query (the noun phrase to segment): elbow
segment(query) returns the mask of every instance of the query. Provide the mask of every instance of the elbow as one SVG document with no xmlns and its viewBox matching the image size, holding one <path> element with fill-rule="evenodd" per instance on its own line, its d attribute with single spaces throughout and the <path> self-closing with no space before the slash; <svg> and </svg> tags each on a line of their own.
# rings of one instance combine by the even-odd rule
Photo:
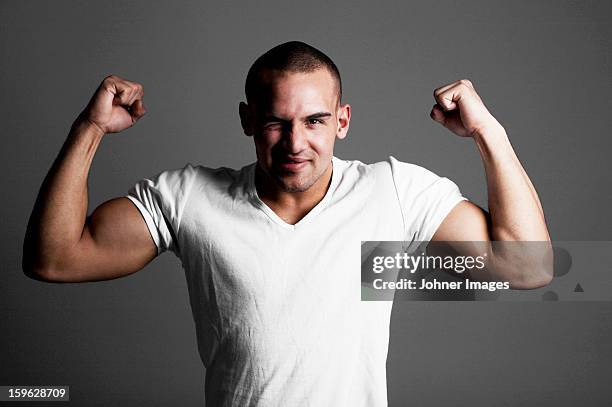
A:
<svg viewBox="0 0 612 407">
<path fill-rule="evenodd" d="M 536 289 L 545 287 L 550 284 L 553 278 L 552 272 L 550 273 L 546 270 L 541 270 L 539 271 L 534 271 L 516 281 L 511 283 L 511 287 L 517 289 Z"/>
<path fill-rule="evenodd" d="M 538 243 L 539 250 L 534 251 L 537 253 L 531 261 L 532 271 L 528 279 L 528 288 L 533 289 L 544 287 L 551 283 L 554 277 L 554 251 L 550 240 Z"/>
<path fill-rule="evenodd" d="M 546 287 L 547 285 L 551 283 L 554 277 L 554 270 L 553 251 L 551 245 L 544 250 L 545 251 L 538 250 L 538 255 L 531 256 L 523 262 L 517 275 L 516 281 L 510 284 L 513 288 L 524 289 L 534 289 Z"/>
<path fill-rule="evenodd" d="M 30 278 L 37 281 L 51 283 L 58 282 L 54 277 L 54 275 L 52 271 L 45 269 L 32 268 L 28 269 L 24 268 L 23 270 L 25 275 Z"/>
<path fill-rule="evenodd" d="M 25 246 L 24 247 L 22 261 L 22 270 L 25 276 L 34 280 L 44 282 L 52 283 L 61 282 L 55 268 L 43 260 L 42 256 L 35 251 Z"/>
<path fill-rule="evenodd" d="M 32 233 L 28 230 L 23 241 L 21 267 L 25 276 L 37 281 L 51 283 L 59 283 L 70 282 L 73 273 L 75 253 L 74 247 L 66 246 L 65 243 L 60 246 L 56 244 L 46 242 L 38 235 Z"/>
<path fill-rule="evenodd" d="M 57 280 L 54 271 L 49 267 L 47 267 L 36 264 L 36 262 L 31 259 L 29 259 L 24 256 L 22 263 L 22 270 L 25 276 L 34 280 L 44 282 L 57 282 Z"/>
<path fill-rule="evenodd" d="M 55 268 L 38 266 L 33 266 L 29 265 L 27 266 L 23 265 L 22 268 L 23 271 L 26 276 L 34 280 L 47 283 L 65 283 L 70 282 L 69 275 L 63 272 L 59 271 Z"/>
<path fill-rule="evenodd" d="M 36 238 L 31 234 L 29 225 L 22 246 L 22 251 L 21 268 L 25 276 L 36 281 L 48 281 L 50 270 L 42 264 L 41 257 L 39 249 L 40 245 L 36 244 Z"/>
<path fill-rule="evenodd" d="M 503 280 L 510 282 L 510 287 L 514 289 L 535 289 L 544 287 L 552 282 L 554 275 L 554 253 L 550 241 L 543 241 L 541 242 L 521 242 L 516 244 L 504 243 L 505 250 L 502 270 Z M 508 251 L 508 247 L 513 248 Z"/>
</svg>

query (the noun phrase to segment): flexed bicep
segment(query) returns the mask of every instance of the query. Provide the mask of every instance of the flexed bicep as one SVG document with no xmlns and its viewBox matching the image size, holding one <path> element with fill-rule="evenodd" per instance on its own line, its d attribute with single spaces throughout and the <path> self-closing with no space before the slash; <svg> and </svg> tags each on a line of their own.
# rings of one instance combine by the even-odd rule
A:
<svg viewBox="0 0 612 407">
<path fill-rule="evenodd" d="M 122 277 L 139 271 L 157 255 L 157 248 L 148 230 L 146 223 L 136 206 L 127 198 L 116 198 L 102 204 L 88 217 L 80 239 L 55 266 L 42 276 L 45 281 L 54 282 L 82 282 L 107 280 Z"/>
</svg>

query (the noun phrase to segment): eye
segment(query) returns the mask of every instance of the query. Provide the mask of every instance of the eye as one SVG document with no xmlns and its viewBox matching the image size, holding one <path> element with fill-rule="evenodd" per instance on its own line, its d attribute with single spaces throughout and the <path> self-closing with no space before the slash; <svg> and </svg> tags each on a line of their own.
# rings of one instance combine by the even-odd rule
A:
<svg viewBox="0 0 612 407">
<path fill-rule="evenodd" d="M 264 129 L 267 130 L 276 130 L 281 128 L 282 126 L 282 124 L 278 122 L 269 122 L 264 125 Z"/>
<path fill-rule="evenodd" d="M 323 121 L 319 119 L 313 118 L 312 119 L 308 119 L 307 121 L 309 125 L 323 124 Z"/>
</svg>

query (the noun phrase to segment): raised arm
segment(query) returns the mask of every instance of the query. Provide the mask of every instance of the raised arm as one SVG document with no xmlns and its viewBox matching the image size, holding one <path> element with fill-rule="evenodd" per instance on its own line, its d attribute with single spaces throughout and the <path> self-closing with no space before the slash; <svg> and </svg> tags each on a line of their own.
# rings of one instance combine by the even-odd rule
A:
<svg viewBox="0 0 612 407">
<path fill-rule="evenodd" d="M 490 258 L 489 276 L 478 276 L 475 272 L 473 278 L 509 281 L 513 288 L 535 288 L 548 284 L 552 278 L 552 249 L 542 206 L 535 189 L 512 147 L 504 128 L 488 111 L 469 80 L 461 80 L 434 90 L 436 103 L 431 112 L 432 118 L 457 135 L 472 138 L 475 142 L 482 158 L 487 180 L 489 214 L 471 202 L 460 202 L 448 215 L 433 236 L 433 241 L 449 241 L 498 242 L 493 244 L 480 244 L 473 246 L 480 250 L 486 247 Z M 457 245 L 464 250 L 470 245 Z"/>
<path fill-rule="evenodd" d="M 62 148 L 42 184 L 29 221 L 24 243 L 22 268 L 25 274 L 35 279 L 52 282 L 79 282 L 105 280 L 121 277 L 139 270 L 155 257 L 157 250 L 144 221 L 137 208 L 126 198 L 113 199 L 102 204 L 88 217 L 88 201 L 87 180 L 92 161 L 99 144 L 106 133 L 116 133 L 130 127 L 145 114 L 142 85 L 114 76 L 109 76 L 103 80 L 85 109 L 76 119 Z"/>
</svg>

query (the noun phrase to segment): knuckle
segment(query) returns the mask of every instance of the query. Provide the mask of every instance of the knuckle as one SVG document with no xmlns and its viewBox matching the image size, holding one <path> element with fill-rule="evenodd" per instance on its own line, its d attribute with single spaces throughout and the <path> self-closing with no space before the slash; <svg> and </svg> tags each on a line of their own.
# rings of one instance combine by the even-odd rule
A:
<svg viewBox="0 0 612 407">
<path fill-rule="evenodd" d="M 467 79 L 464 79 L 460 80 L 460 83 L 466 86 L 471 87 L 473 86 L 471 81 Z"/>
<path fill-rule="evenodd" d="M 101 88 L 106 89 L 104 90 L 110 91 L 117 83 L 117 77 L 114 75 L 110 75 L 106 77 L 105 77 L 101 84 Z"/>
<path fill-rule="evenodd" d="M 439 91 L 435 98 L 438 102 L 442 102 L 447 93 L 447 91 Z"/>
</svg>

